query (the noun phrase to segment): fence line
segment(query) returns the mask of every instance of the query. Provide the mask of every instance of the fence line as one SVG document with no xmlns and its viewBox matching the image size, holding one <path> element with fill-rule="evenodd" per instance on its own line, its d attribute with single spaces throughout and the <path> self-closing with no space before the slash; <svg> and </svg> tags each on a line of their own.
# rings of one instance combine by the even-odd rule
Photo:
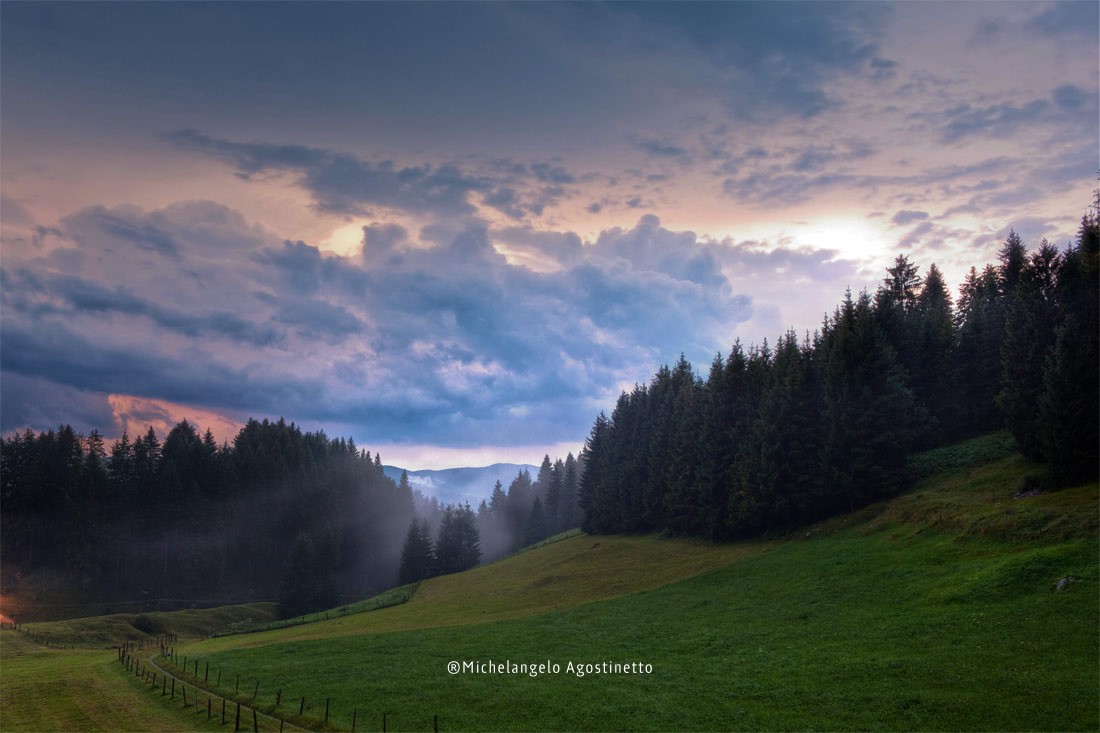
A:
<svg viewBox="0 0 1100 733">
<path fill-rule="evenodd" d="M 184 690 L 188 685 L 196 692 L 205 694 L 210 699 L 222 699 L 224 708 L 226 703 L 244 708 L 245 716 L 250 711 L 268 720 L 301 730 L 332 730 L 341 724 L 336 720 L 337 711 L 329 697 L 308 698 L 304 695 L 287 700 L 291 709 L 288 717 L 280 717 L 279 709 L 284 703 L 283 689 L 279 688 L 272 694 L 270 689 L 263 690 L 260 679 L 245 674 L 246 685 L 242 693 L 240 684 L 242 675 L 238 673 L 229 674 L 236 693 L 221 693 L 220 686 L 210 690 L 209 675 L 212 666 L 206 660 L 201 680 L 198 672 L 200 660 L 180 655 L 173 647 L 163 646 L 157 656 L 161 659 L 150 658 L 148 663 L 162 674 L 162 695 L 175 700 L 174 686 L 177 679 Z M 353 707 L 350 716 L 351 731 L 355 733 L 368 719 L 359 713 L 358 707 Z M 392 724 L 392 715 L 383 711 L 380 715 L 381 727 L 376 729 L 385 732 Z M 275 702 L 273 706 L 255 704 L 262 690 Z M 310 709 L 320 715 L 323 706 L 323 719 L 306 717 L 307 704 L 312 702 Z M 435 733 L 439 731 L 439 716 L 435 714 L 430 723 Z M 140 670 L 134 673 L 156 688 L 155 674 L 151 682 Z M 120 649 L 120 658 L 126 666 L 125 652 Z M 176 673 L 166 670 L 164 663 L 172 665 Z M 217 669 L 219 681 L 223 670 Z M 193 676 L 193 681 L 187 681 L 186 676 Z M 255 681 L 249 691 L 248 683 Z"/>
<path fill-rule="evenodd" d="M 258 733 L 260 719 L 271 722 L 273 731 L 277 724 L 279 732 L 288 729 L 308 732 L 310 729 L 266 713 L 246 704 L 189 682 L 167 670 L 152 656 L 144 663 L 139 659 L 136 664 L 144 667 L 147 674 L 151 669 L 154 677 L 150 678 L 138 671 L 134 674 L 155 689 L 157 672 L 161 675 L 162 697 L 166 696 L 175 701 L 176 695 L 176 683 L 179 683 L 181 697 L 184 708 L 194 706 L 198 715 L 201 711 L 198 695 L 205 695 L 207 718 L 213 717 L 213 700 L 221 700 L 221 723 L 225 723 L 227 704 L 236 705 L 234 731 L 241 731 L 241 717 L 242 707 L 246 715 L 251 712 L 252 723 L 250 728 Z M 128 672 L 133 666 L 132 655 L 126 654 L 122 661 L 124 668 L 129 664 Z M 171 660 L 171 654 L 166 647 L 162 650 L 162 658 Z M 188 702 L 186 694 L 189 685 L 192 690 L 192 702 Z M 171 687 L 167 686 L 170 679 Z"/>
</svg>

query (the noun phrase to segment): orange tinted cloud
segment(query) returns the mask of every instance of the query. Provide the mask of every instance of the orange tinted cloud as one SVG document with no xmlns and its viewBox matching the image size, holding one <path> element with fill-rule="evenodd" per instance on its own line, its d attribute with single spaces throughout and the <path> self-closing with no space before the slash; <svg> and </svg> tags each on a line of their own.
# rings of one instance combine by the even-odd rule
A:
<svg viewBox="0 0 1100 733">
<path fill-rule="evenodd" d="M 218 442 L 231 441 L 242 427 L 242 423 L 212 410 L 155 399 L 119 394 L 110 394 L 107 399 L 115 417 L 117 425 L 131 437 L 143 435 L 151 425 L 162 440 L 175 424 L 185 419 L 201 432 L 209 428 Z"/>
</svg>

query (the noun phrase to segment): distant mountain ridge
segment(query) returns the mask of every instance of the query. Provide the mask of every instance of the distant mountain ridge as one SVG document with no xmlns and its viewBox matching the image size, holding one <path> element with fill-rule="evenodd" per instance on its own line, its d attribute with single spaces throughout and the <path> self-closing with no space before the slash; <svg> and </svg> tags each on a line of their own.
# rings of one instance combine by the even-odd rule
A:
<svg viewBox="0 0 1100 733">
<path fill-rule="evenodd" d="M 530 471 L 533 481 L 537 476 L 539 467 L 529 464 L 498 463 L 484 467 L 460 467 L 436 470 L 407 470 L 410 486 L 429 496 L 434 496 L 442 503 L 469 502 L 475 509 L 482 499 L 488 500 L 495 484 L 499 480 L 505 490 L 520 471 L 524 469 Z M 383 472 L 395 481 L 399 481 L 403 468 L 395 466 L 383 465 Z"/>
</svg>

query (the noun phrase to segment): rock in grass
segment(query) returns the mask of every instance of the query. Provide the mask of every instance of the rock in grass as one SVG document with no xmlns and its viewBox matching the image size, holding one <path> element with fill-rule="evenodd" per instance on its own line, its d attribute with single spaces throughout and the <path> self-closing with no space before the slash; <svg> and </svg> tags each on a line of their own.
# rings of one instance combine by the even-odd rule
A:
<svg viewBox="0 0 1100 733">
<path fill-rule="evenodd" d="M 1073 583 L 1080 582 L 1080 577 L 1071 575 L 1062 578 L 1056 583 L 1055 592 L 1060 592 Z"/>
</svg>

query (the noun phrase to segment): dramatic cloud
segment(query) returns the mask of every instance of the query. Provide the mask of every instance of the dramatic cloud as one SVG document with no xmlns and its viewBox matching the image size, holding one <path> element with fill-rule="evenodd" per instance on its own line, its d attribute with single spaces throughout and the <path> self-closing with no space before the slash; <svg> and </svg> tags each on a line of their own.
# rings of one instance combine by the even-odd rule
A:
<svg viewBox="0 0 1100 733">
<path fill-rule="evenodd" d="M 1100 77 L 1095 61 L 1100 15 L 1096 2 L 874 3 L 13 3 L 0 3 L 0 245 L 0 338 L 4 429 L 65 421 L 118 430 L 187 414 L 221 418 L 224 431 L 249 415 L 286 417 L 369 443 L 418 444 L 417 453 L 460 450 L 538 462 L 543 448 L 523 457 L 502 447 L 580 444 L 596 411 L 609 408 L 619 391 L 683 352 L 700 366 L 736 338 L 751 342 L 817 326 L 847 288 L 875 287 L 899 250 L 923 267 L 935 260 L 954 287 L 968 268 L 991 260 L 1009 228 L 1062 245 L 1072 237 L 1095 184 Z"/>
<path fill-rule="evenodd" d="M 734 293 L 722 271 L 723 245 L 700 242 L 693 233 L 668 231 L 647 214 L 631 229 L 610 229 L 588 246 L 576 235 L 513 228 L 494 233 L 474 220 L 445 242 L 410 242 L 404 229 L 387 225 L 365 226 L 363 258 L 328 256 L 307 243 L 279 241 L 226 208 L 206 202 L 193 202 L 148 212 L 130 208 L 84 210 L 64 219 L 59 228 L 62 243 L 44 256 L 6 258 L 2 273 L 5 326 L 0 337 L 5 372 L 21 379 L 45 379 L 74 394 L 107 396 L 164 400 L 232 413 L 290 414 L 300 421 L 354 426 L 360 435 L 375 442 L 430 441 L 453 446 L 575 440 L 593 414 L 624 380 L 639 379 L 681 351 L 705 360 L 717 345 L 731 342 L 738 323 L 751 316 L 750 300 Z M 510 263 L 493 241 L 555 266 L 542 270 Z M 8 429 L 33 416 L 21 409 L 3 413 Z"/>
<path fill-rule="evenodd" d="M 372 164 L 344 154 L 297 145 L 276 145 L 261 143 L 242 143 L 216 139 L 195 130 L 180 130 L 165 136 L 177 145 L 224 160 L 236 169 L 237 175 L 245 179 L 271 174 L 290 173 L 299 175 L 297 183 L 310 192 L 318 208 L 324 212 L 342 214 L 366 214 L 371 206 L 381 206 L 415 212 L 460 215 L 473 213 L 475 209 L 467 199 L 471 192 L 489 192 L 490 183 L 466 175 L 453 166 L 398 167 L 391 160 Z"/>
<path fill-rule="evenodd" d="M 894 63 L 880 56 L 877 42 L 890 15 L 889 6 L 854 3 L 787 3 L 780 13 L 763 3 L 709 3 L 693 7 L 670 3 L 637 3 L 625 7 L 623 14 L 634 14 L 665 36 L 680 35 L 715 66 L 717 78 L 723 83 L 717 90 L 734 115 L 753 120 L 769 119 L 791 113 L 807 119 L 840 102 L 827 89 L 837 77 L 849 75 L 880 75 Z"/>
</svg>

